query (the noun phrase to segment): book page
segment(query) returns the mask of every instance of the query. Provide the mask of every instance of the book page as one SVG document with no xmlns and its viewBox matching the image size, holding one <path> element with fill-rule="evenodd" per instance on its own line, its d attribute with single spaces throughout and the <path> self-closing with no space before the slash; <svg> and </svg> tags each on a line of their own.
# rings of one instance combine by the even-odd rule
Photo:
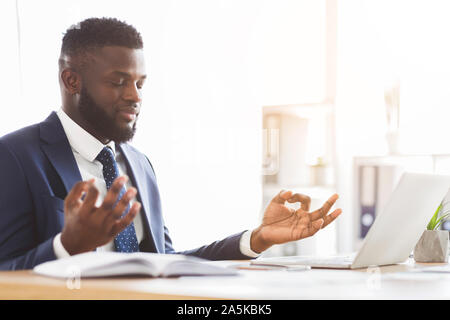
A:
<svg viewBox="0 0 450 320">
<path fill-rule="evenodd" d="M 69 278 L 74 276 L 85 277 L 99 277 L 125 275 L 144 275 L 157 277 L 162 276 L 201 275 L 226 275 L 235 274 L 236 270 L 208 264 L 208 260 L 198 258 L 179 254 L 164 254 L 137 252 L 133 253 L 103 252 L 88 252 L 57 260 L 46 262 L 37 266 L 33 270 L 35 273 L 47 276 L 65 278 Z"/>
</svg>

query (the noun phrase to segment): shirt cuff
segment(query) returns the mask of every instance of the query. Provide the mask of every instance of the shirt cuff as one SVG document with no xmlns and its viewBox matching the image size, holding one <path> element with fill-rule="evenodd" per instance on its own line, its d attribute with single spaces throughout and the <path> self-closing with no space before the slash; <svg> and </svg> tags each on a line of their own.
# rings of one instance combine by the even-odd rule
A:
<svg viewBox="0 0 450 320">
<path fill-rule="evenodd" d="M 61 233 L 60 233 L 56 235 L 53 241 L 53 247 L 56 258 L 59 259 L 63 258 L 70 257 L 70 255 L 65 249 L 62 244 L 61 239 Z"/>
<path fill-rule="evenodd" d="M 252 250 L 251 249 L 250 241 L 251 237 L 252 231 L 248 230 L 243 233 L 240 240 L 240 250 L 242 254 L 252 258 L 255 258 L 259 256 L 260 254 L 261 253 L 257 253 Z"/>
</svg>

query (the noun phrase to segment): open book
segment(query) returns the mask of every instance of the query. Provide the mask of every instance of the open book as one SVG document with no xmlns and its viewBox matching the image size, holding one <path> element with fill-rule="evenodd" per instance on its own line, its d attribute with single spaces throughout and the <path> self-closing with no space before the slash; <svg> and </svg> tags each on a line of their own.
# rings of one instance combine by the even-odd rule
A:
<svg viewBox="0 0 450 320">
<path fill-rule="evenodd" d="M 102 252 L 88 252 L 61 259 L 51 261 L 40 264 L 34 267 L 33 272 L 42 275 L 61 278 L 86 277 L 101 277 L 131 275 L 142 275 L 154 277 L 166 277 L 188 275 L 233 275 L 237 274 L 236 270 L 214 265 L 210 261 L 195 257 L 176 254 L 166 254 L 146 253 L 142 252 L 132 253 Z"/>
</svg>

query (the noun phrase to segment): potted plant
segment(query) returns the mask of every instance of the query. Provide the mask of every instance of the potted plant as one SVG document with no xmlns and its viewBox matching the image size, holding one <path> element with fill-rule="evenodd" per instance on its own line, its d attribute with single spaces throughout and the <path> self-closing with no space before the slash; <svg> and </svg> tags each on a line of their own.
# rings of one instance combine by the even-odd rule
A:
<svg viewBox="0 0 450 320">
<path fill-rule="evenodd" d="M 450 212 L 444 213 L 440 216 L 439 215 L 442 208 L 442 203 L 441 203 L 434 214 L 414 249 L 414 258 L 416 262 L 435 262 L 442 263 L 448 261 L 449 239 L 449 231 L 445 230 L 439 230 L 439 228 L 444 221 L 450 214 Z"/>
</svg>

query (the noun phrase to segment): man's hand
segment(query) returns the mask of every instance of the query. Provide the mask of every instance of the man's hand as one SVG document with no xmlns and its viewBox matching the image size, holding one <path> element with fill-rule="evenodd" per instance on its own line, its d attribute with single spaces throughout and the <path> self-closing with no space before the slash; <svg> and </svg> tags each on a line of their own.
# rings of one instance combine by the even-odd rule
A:
<svg viewBox="0 0 450 320">
<path fill-rule="evenodd" d="M 309 213 L 310 201 L 309 197 L 298 193 L 294 194 L 290 191 L 281 191 L 270 203 L 265 211 L 262 223 L 257 229 L 253 230 L 251 237 L 251 249 L 256 252 L 260 253 L 275 244 L 280 244 L 309 237 L 332 222 L 342 213 L 341 209 L 334 210 L 330 215 L 328 212 L 334 204 L 338 198 L 337 193 L 330 197 L 321 208 Z M 297 210 L 291 209 L 284 205 L 287 200 L 290 203 L 301 202 L 301 207 Z"/>
<path fill-rule="evenodd" d="M 88 181 L 78 182 L 70 191 L 65 200 L 65 222 L 63 230 L 61 234 L 61 242 L 67 252 L 71 255 L 90 251 L 109 242 L 132 222 L 140 209 L 140 203 L 136 202 L 132 205 L 129 211 L 125 216 L 121 218 L 129 203 L 135 196 L 137 192 L 135 188 L 130 187 L 118 203 L 117 200 L 121 190 L 128 178 L 125 176 L 120 176 L 113 183 L 100 207 L 95 206 L 99 191 L 94 185 L 94 178 Z M 117 201 L 117 206 L 113 206 Z"/>
</svg>

